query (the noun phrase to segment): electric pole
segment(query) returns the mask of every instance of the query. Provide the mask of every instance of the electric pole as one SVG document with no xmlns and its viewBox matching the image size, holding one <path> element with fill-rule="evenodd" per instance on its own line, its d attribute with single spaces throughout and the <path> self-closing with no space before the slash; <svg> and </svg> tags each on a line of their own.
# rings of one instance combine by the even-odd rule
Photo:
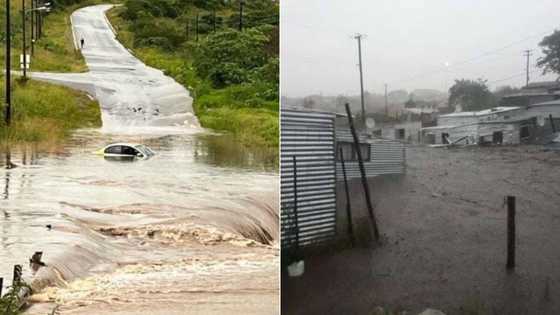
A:
<svg viewBox="0 0 560 315">
<path fill-rule="evenodd" d="M 6 8 L 5 7 L 6 14 L 6 49 L 5 56 L 6 60 L 5 71 L 6 71 L 5 76 L 5 100 L 6 104 L 5 113 L 5 122 L 7 126 L 10 126 L 11 118 L 11 32 L 10 9 L 10 0 L 5 0 Z"/>
<path fill-rule="evenodd" d="M 199 15 L 197 11 L 195 24 L 196 32 L 196 40 L 198 43 L 199 37 Z"/>
<path fill-rule="evenodd" d="M 27 72 L 26 70 L 27 66 L 26 57 L 27 59 L 26 52 L 26 17 L 25 0 L 22 0 L 22 25 L 23 35 L 22 42 L 23 62 L 23 78 L 25 79 L 27 76 Z"/>
<path fill-rule="evenodd" d="M 388 86 L 385 82 L 385 116 L 388 117 L 388 99 L 387 88 Z"/>
<path fill-rule="evenodd" d="M 35 9 L 36 9 L 35 2 L 37 0 L 31 0 L 31 7 L 32 5 L 31 12 L 31 56 L 35 55 L 34 54 L 34 50 L 35 38 L 36 38 L 35 33 L 35 14 L 36 16 Z"/>
<path fill-rule="evenodd" d="M 366 119 L 365 114 L 364 94 L 363 81 L 362 57 L 361 44 L 361 40 L 363 36 L 364 35 L 357 33 L 354 38 L 357 39 L 358 45 L 359 64 L 360 82 L 361 102 L 362 121 L 363 125 L 361 126 L 365 126 Z"/>
<path fill-rule="evenodd" d="M 527 59 L 526 64 L 526 87 L 528 87 L 529 81 L 529 71 L 530 57 L 532 54 L 532 50 L 525 50 L 525 55 Z"/>
<path fill-rule="evenodd" d="M 240 0 L 239 3 L 239 31 L 242 31 L 243 29 L 243 8 L 245 4 L 243 0 Z"/>
</svg>

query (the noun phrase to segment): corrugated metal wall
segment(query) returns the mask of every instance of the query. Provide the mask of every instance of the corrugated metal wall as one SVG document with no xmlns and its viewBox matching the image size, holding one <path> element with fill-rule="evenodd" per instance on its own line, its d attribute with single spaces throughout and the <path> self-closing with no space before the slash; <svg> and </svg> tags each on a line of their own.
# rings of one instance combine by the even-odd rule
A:
<svg viewBox="0 0 560 315">
<path fill-rule="evenodd" d="M 405 145 L 401 142 L 395 140 L 375 138 L 369 139 L 360 136 L 360 143 L 370 143 L 371 157 L 371 161 L 365 161 L 364 165 L 367 177 L 392 174 L 401 174 L 405 173 L 406 167 L 406 156 Z M 357 161 L 346 161 L 345 165 L 348 179 L 361 177 L 359 169 L 359 165 Z M 338 128 L 336 131 L 336 141 L 353 142 L 353 138 L 349 130 Z M 343 181 L 342 164 L 337 161 L 337 180 Z"/>
<path fill-rule="evenodd" d="M 330 113 L 309 112 L 286 110 L 281 110 L 281 226 L 282 248 L 293 246 L 299 238 L 299 245 L 304 246 L 323 242 L 334 237 L 336 232 L 336 183 L 335 160 L 335 139 L 334 114 Z M 294 215 L 294 168 L 293 159 L 294 155 L 296 159 L 297 183 L 297 219 Z"/>
</svg>

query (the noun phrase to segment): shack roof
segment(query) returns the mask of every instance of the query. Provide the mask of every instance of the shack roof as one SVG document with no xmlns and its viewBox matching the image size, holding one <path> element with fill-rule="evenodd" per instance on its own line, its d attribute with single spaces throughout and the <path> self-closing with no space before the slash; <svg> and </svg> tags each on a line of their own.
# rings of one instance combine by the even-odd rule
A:
<svg viewBox="0 0 560 315">
<path fill-rule="evenodd" d="M 495 107 L 488 109 L 479 111 L 461 112 L 453 113 L 442 115 L 440 115 L 440 118 L 448 118 L 469 117 L 477 117 L 494 114 L 507 112 L 519 109 L 522 107 Z"/>
</svg>

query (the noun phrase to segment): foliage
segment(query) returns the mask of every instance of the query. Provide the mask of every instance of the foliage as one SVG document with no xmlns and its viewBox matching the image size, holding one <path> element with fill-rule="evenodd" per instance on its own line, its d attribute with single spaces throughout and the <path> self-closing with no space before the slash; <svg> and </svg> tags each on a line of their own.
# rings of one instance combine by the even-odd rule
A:
<svg viewBox="0 0 560 315">
<path fill-rule="evenodd" d="M 15 315 L 20 314 L 20 307 L 23 301 L 21 299 L 19 295 L 21 289 L 26 288 L 31 290 L 30 286 L 21 280 L 20 282 L 15 284 L 9 289 L 7 293 L 3 295 L 0 299 L 0 309 L 3 315 Z"/>
<path fill-rule="evenodd" d="M 278 4 L 272 1 L 260 0 L 246 2 L 244 13 L 244 32 L 237 31 L 239 17 L 237 13 L 239 1 L 164 0 L 150 1 L 128 0 L 123 6 L 109 11 L 109 17 L 118 34 L 118 39 L 148 65 L 162 70 L 189 90 L 194 99 L 194 109 L 203 127 L 231 132 L 247 146 L 269 146 L 277 148 L 278 140 L 279 80 L 278 35 Z M 193 34 L 195 29 L 194 17 L 198 16 L 199 41 Z M 213 32 L 214 15 L 216 17 L 217 31 Z M 167 8 L 170 4 L 176 11 L 170 12 Z M 185 33 L 188 22 L 189 36 Z"/>
<path fill-rule="evenodd" d="M 454 108 L 458 105 L 460 105 L 464 111 L 475 111 L 493 107 L 493 97 L 486 84 L 486 80 L 479 79 L 473 80 L 462 79 L 460 80 L 455 80 L 455 84 L 449 89 L 449 106 Z"/>
<path fill-rule="evenodd" d="M 544 56 L 540 58 L 537 63 L 537 66 L 543 69 L 543 74 L 550 73 L 555 73 L 560 75 L 560 30 L 555 30 L 551 35 L 545 36 L 539 45 L 542 49 Z"/>
<path fill-rule="evenodd" d="M 14 85 L 12 107 L 13 118 L 11 128 L 6 128 L 3 119 L 0 123 L 0 137 L 15 142 L 42 142 L 47 141 L 56 142 L 67 136 L 72 129 L 94 127 L 99 127 L 101 123 L 99 105 L 81 93 L 63 87 L 37 82 L 31 80 L 24 83 L 18 83 Z M 4 81 L 0 79 L 0 93 L 4 93 Z"/>
<path fill-rule="evenodd" d="M 244 32 L 240 32 L 233 30 L 227 30 L 218 32 L 209 36 L 198 44 L 194 46 L 193 61 L 193 65 L 200 76 L 209 79 L 215 87 L 219 88 L 233 84 L 248 82 L 250 78 L 250 72 L 266 65 L 268 61 L 264 46 L 267 43 L 268 39 L 262 32 L 256 29 L 251 29 Z"/>
</svg>

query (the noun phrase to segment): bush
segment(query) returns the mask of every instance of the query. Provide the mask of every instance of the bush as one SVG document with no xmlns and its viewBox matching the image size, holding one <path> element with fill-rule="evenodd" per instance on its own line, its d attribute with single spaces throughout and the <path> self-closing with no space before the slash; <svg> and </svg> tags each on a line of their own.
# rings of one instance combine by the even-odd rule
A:
<svg viewBox="0 0 560 315">
<path fill-rule="evenodd" d="M 216 88 L 224 87 L 228 85 L 246 82 L 249 80 L 250 71 L 265 65 L 268 59 L 266 53 L 263 48 L 268 41 L 267 36 L 255 29 L 251 29 L 244 32 L 240 32 L 233 30 L 228 30 L 217 32 L 209 36 L 198 44 L 194 44 L 193 65 L 200 77 L 209 79 Z"/>
</svg>

